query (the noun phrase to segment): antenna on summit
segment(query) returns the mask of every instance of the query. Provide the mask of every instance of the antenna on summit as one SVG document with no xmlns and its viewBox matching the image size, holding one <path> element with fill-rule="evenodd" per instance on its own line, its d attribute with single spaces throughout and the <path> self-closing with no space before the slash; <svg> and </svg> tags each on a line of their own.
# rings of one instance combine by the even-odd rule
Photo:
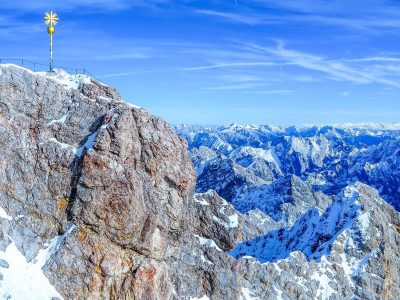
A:
<svg viewBox="0 0 400 300">
<path fill-rule="evenodd" d="M 55 26 L 58 23 L 59 19 L 56 13 L 52 11 L 48 12 L 46 12 L 44 18 L 46 25 L 48 25 L 47 31 L 50 37 L 50 72 L 54 71 L 53 70 L 53 35 L 55 32 Z"/>
</svg>

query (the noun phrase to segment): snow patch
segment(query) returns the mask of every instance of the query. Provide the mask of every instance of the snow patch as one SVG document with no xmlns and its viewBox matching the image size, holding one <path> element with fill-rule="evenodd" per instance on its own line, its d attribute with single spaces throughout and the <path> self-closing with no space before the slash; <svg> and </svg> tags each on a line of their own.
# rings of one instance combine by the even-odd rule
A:
<svg viewBox="0 0 400 300">
<path fill-rule="evenodd" d="M 319 283 L 317 294 L 317 298 L 322 298 L 320 299 L 326 300 L 330 298 L 330 297 L 335 291 L 329 284 L 330 280 L 331 281 L 328 276 L 325 273 L 320 275 L 315 275 L 314 279 L 318 281 Z"/>
<path fill-rule="evenodd" d="M 51 138 L 48 140 L 59 145 L 62 149 L 73 148 L 71 145 L 64 143 L 60 142 L 55 138 Z"/>
<path fill-rule="evenodd" d="M 49 78 L 55 81 L 63 86 L 66 90 L 74 89 L 76 90 L 80 88 L 82 84 L 90 84 L 92 79 L 88 76 L 84 74 L 71 75 L 69 74 L 65 71 L 61 69 L 56 69 L 52 72 L 39 72 L 35 73 L 35 74 Z"/>
<path fill-rule="evenodd" d="M 274 289 L 276 293 L 276 300 L 283 300 L 282 295 L 283 292 L 279 289 L 277 289 L 274 285 Z"/>
<path fill-rule="evenodd" d="M 0 218 L 1 218 L 11 221 L 13 220 L 13 216 L 12 218 L 0 205 Z"/>
<path fill-rule="evenodd" d="M 254 294 L 250 289 L 246 288 L 242 288 L 241 291 L 241 293 L 240 300 L 258 300 L 259 298 L 254 296 Z"/>
<path fill-rule="evenodd" d="M 69 229 L 61 236 L 56 236 L 45 249 L 41 249 L 35 258 L 31 262 L 27 262 L 25 257 L 18 249 L 14 241 L 10 238 L 11 242 L 4 252 L 0 252 L 0 259 L 6 260 L 10 267 L 1 269 L 3 279 L 0 283 L 0 294 L 2 298 L 9 299 L 52 299 L 55 297 L 62 299 L 61 295 L 56 290 L 51 284 L 43 272 L 43 268 L 47 263 L 53 254 L 58 251 L 61 244 L 69 233 L 74 229 L 74 225 L 71 225 Z"/>
<path fill-rule="evenodd" d="M 201 256 L 202 257 L 200 257 L 203 263 L 210 264 L 208 265 L 213 265 L 213 263 L 209 260 L 206 258 L 205 257 L 202 253 Z"/>
<path fill-rule="evenodd" d="M 194 236 L 197 237 L 199 239 L 200 243 L 202 246 L 206 246 L 210 248 L 215 248 L 217 250 L 222 252 L 222 251 L 216 244 L 213 240 L 204 238 L 197 235 Z"/>
<path fill-rule="evenodd" d="M 208 296 L 206 295 L 202 296 L 204 297 L 199 298 L 195 297 L 196 298 L 190 298 L 190 300 L 210 300 Z"/>
<path fill-rule="evenodd" d="M 239 222 L 238 215 L 236 214 L 234 214 L 228 217 L 230 226 L 230 228 L 234 228 L 238 227 Z"/>
<path fill-rule="evenodd" d="M 49 121 L 51 122 L 47 123 L 47 126 L 50 126 L 55 123 L 59 123 L 64 124 L 69 114 L 68 112 L 67 114 L 63 115 L 60 119 Z"/>
<path fill-rule="evenodd" d="M 87 139 L 84 145 L 80 147 L 75 151 L 75 155 L 78 157 L 81 157 L 85 149 L 88 151 L 93 149 L 93 145 L 97 135 L 98 131 L 97 131 L 93 133 L 87 138 Z"/>
<path fill-rule="evenodd" d="M 201 195 L 195 195 L 194 197 L 194 201 L 200 204 L 206 206 L 210 204 L 201 197 L 199 196 Z"/>
<path fill-rule="evenodd" d="M 136 105 L 131 103 L 127 102 L 129 106 L 130 106 L 137 109 L 142 109 L 142 107 Z"/>
<path fill-rule="evenodd" d="M 226 222 L 215 216 L 213 216 L 213 219 L 218 223 L 227 228 L 234 228 L 238 227 L 239 221 L 238 215 L 236 214 L 232 214 L 234 215 L 228 216 L 228 218 L 229 222 Z"/>
<path fill-rule="evenodd" d="M 367 231 L 370 226 L 369 218 L 370 216 L 368 212 L 362 214 L 358 217 L 357 222 L 359 226 L 361 233 L 365 236 L 363 237 L 367 237 Z"/>
<path fill-rule="evenodd" d="M 0 205 L 0 218 L 6 219 L 11 221 L 12 220 L 14 219 L 9 215 L 7 213 Z"/>
</svg>

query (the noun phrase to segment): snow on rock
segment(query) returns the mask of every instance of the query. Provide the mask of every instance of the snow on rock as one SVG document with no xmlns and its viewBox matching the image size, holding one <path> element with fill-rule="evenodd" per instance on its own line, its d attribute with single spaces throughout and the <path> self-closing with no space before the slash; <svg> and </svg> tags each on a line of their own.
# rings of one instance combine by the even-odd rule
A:
<svg viewBox="0 0 400 300">
<path fill-rule="evenodd" d="M 100 127 L 100 129 L 94 132 L 88 136 L 85 143 L 80 147 L 76 149 L 75 154 L 77 157 L 81 157 L 84 152 L 84 151 L 88 151 L 93 150 L 93 146 L 99 130 L 105 129 L 107 126 L 108 125 L 104 125 Z"/>
<path fill-rule="evenodd" d="M 335 195 L 348 184 L 357 181 L 370 185 L 379 190 L 383 198 L 399 210 L 400 181 L 398 176 L 400 163 L 398 152 L 400 140 L 400 130 L 399 123 L 391 124 L 381 124 L 364 123 L 360 124 L 291 126 L 286 128 L 266 125 L 233 125 L 221 127 L 177 126 L 176 131 L 187 140 L 194 164 L 199 177 L 196 188 L 197 192 L 203 192 L 209 189 L 214 189 L 223 197 L 229 201 L 246 193 L 248 189 L 264 184 L 271 184 L 283 176 L 294 175 L 311 184 L 315 189 L 323 191 L 330 195 Z M 238 164 L 242 169 L 237 168 Z"/>
<path fill-rule="evenodd" d="M 94 132 L 88 137 L 85 143 L 85 144 L 80 147 L 76 149 L 75 155 L 78 157 L 81 157 L 84 151 L 85 150 L 89 151 L 89 150 L 93 149 L 93 144 L 97 135 L 97 132 Z"/>
<path fill-rule="evenodd" d="M 14 219 L 1 207 L 0 208 L 0 218 L 6 219 L 10 221 Z"/>
<path fill-rule="evenodd" d="M 292 175 L 280 178 L 271 184 L 258 186 L 250 188 L 233 199 L 232 203 L 240 212 L 245 213 L 257 209 L 265 213 L 276 221 L 287 221 L 288 225 L 292 225 L 295 220 L 302 214 L 311 208 L 316 208 L 321 211 L 325 210 L 332 200 L 322 193 L 314 191 L 311 186 L 303 181 L 297 176 Z"/>
<path fill-rule="evenodd" d="M 205 263 L 209 265 L 213 265 L 213 263 L 209 260 L 205 258 L 204 254 L 200 254 L 202 255 L 200 257 L 202 262 Z"/>
<path fill-rule="evenodd" d="M 210 300 L 210 298 L 206 295 L 202 296 L 201 298 L 193 297 L 195 298 L 190 298 L 190 300 Z"/>
<path fill-rule="evenodd" d="M 240 300 L 258 300 L 259 298 L 254 296 L 253 292 L 249 289 L 247 288 L 243 288 L 242 287 L 241 292 Z"/>
<path fill-rule="evenodd" d="M 50 78 L 63 86 L 67 89 L 79 89 L 79 87 L 83 84 L 87 84 L 91 83 L 91 79 L 88 75 L 82 74 L 71 75 L 65 71 L 61 69 L 54 69 L 53 72 L 41 72 L 35 73 Z"/>
<path fill-rule="evenodd" d="M 283 300 L 282 295 L 283 294 L 282 290 L 281 290 L 274 286 L 274 290 L 276 293 L 276 300 Z"/>
<path fill-rule="evenodd" d="M 209 204 L 201 195 L 197 194 L 195 194 L 194 197 L 194 201 L 200 204 L 201 205 L 203 205 L 208 206 Z"/>
<path fill-rule="evenodd" d="M 60 118 L 56 120 L 53 120 L 48 123 L 47 122 L 47 126 L 50 126 L 56 123 L 64 124 L 68 117 L 69 113 L 67 113 Z"/>
<path fill-rule="evenodd" d="M 60 146 L 62 149 L 73 148 L 71 145 L 64 143 L 60 142 L 55 138 L 50 138 L 49 141 L 54 143 Z"/>
<path fill-rule="evenodd" d="M 213 219 L 220 224 L 227 228 L 234 228 L 238 227 L 239 223 L 239 218 L 237 214 L 234 214 L 227 217 L 229 221 L 230 222 L 226 222 L 215 216 L 213 216 Z"/>
<path fill-rule="evenodd" d="M 358 222 L 361 233 L 364 235 L 364 238 L 368 238 L 367 235 L 367 231 L 370 225 L 370 220 L 369 222 L 370 216 L 371 215 L 367 212 L 362 214 L 358 217 L 357 222 Z"/>
<path fill-rule="evenodd" d="M 323 274 L 316 277 L 317 280 L 318 278 L 318 286 L 317 297 L 319 297 L 322 299 L 329 299 L 332 294 L 334 293 L 334 289 L 329 284 L 331 280 L 329 278 L 326 274 Z"/>
<path fill-rule="evenodd" d="M 290 256 L 291 252 L 300 251 L 309 259 L 313 259 L 319 261 L 321 257 L 330 253 L 332 245 L 338 236 L 346 229 L 352 226 L 359 215 L 361 206 L 356 202 L 358 193 L 354 187 L 350 187 L 344 191 L 343 195 L 338 196 L 322 215 L 317 209 L 313 208 L 309 210 L 297 220 L 292 227 L 284 227 L 280 229 L 259 237 L 253 240 L 243 242 L 238 245 L 229 253 L 236 258 L 244 256 L 252 256 L 258 259 L 262 263 L 284 259 Z"/>
<path fill-rule="evenodd" d="M 43 300 L 57 298 L 62 299 L 61 295 L 54 288 L 44 274 L 42 269 L 46 264 L 54 253 L 57 252 L 61 244 L 68 234 L 75 228 L 72 224 L 70 227 L 63 235 L 55 237 L 45 249 L 41 249 L 35 258 L 31 262 L 27 262 L 25 257 L 18 249 L 14 241 L 10 238 L 11 242 L 4 252 L 0 252 L 0 258 L 8 263 L 8 267 L 0 269 L 3 279 L 0 283 L 0 293 L 3 299 L 22 299 Z"/>
<path fill-rule="evenodd" d="M 232 228 L 238 227 L 239 223 L 239 218 L 237 214 L 232 215 L 228 216 L 229 222 L 230 220 L 229 227 Z"/>
<path fill-rule="evenodd" d="M 194 236 L 198 238 L 201 245 L 204 246 L 211 248 L 215 248 L 217 251 L 221 251 L 222 253 L 222 251 L 216 244 L 213 240 L 204 238 L 197 235 Z"/>
</svg>

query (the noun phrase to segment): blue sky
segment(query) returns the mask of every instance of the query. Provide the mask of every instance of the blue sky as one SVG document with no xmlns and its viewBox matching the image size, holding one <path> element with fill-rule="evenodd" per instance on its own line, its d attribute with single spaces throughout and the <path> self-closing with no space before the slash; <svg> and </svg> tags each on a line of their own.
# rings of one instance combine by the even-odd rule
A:
<svg viewBox="0 0 400 300">
<path fill-rule="evenodd" d="M 115 0 L 11 1 L 0 0 L 0 58 L 18 57 L 46 63 L 48 59 L 48 38 L 42 18 L 45 10 L 55 9 L 61 18 L 55 37 L 55 65 L 86 68 L 100 80 L 119 89 L 125 99 L 144 108 L 174 124 L 221 124 L 240 123 L 290 125 L 295 124 L 359 122 L 400 122 L 400 1 L 366 0 L 333 1 L 319 0 L 251 0 L 199 1 L 141 0 L 135 1 Z"/>
</svg>

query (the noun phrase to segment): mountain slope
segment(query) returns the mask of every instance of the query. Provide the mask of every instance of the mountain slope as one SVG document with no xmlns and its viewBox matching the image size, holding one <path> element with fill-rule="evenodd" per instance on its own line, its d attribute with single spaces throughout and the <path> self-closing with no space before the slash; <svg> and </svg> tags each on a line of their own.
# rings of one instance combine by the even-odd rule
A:
<svg viewBox="0 0 400 300">
<path fill-rule="evenodd" d="M 60 70 L 53 73 L 36 73 L 11 65 L 0 67 L 0 274 L 0 296 L 9 299 L 167 299 L 176 300 L 213 299 L 395 299 L 399 292 L 399 213 L 381 199 L 376 190 L 363 184 L 357 184 L 351 188 L 352 196 L 345 194 L 334 199 L 314 190 L 317 180 L 322 187 L 333 169 L 321 173 L 323 178 L 315 178 L 316 168 L 322 168 L 335 151 L 316 151 L 316 155 L 297 150 L 293 152 L 303 164 L 305 175 L 286 174 L 292 160 L 284 158 L 286 152 L 279 149 L 280 136 L 272 143 L 259 136 L 247 135 L 247 129 L 238 128 L 239 134 L 235 137 L 230 130 L 213 136 L 208 145 L 190 149 L 195 166 L 191 162 L 186 142 L 165 122 L 142 109 L 124 102 L 116 90 L 86 76 L 71 76 Z M 343 157 L 354 157 L 366 149 L 358 141 L 343 150 Z M 253 200 L 257 190 L 265 197 L 272 197 L 269 206 Z M 227 200 L 208 188 L 214 186 L 226 193 Z M 197 189 L 204 189 L 204 193 L 195 194 L 196 177 L 195 170 L 200 174 Z M 249 137 L 249 145 L 233 147 L 231 141 L 244 142 Z M 254 150 L 255 145 L 268 145 L 274 148 Z M 264 127 L 264 131 L 281 131 L 281 129 Z M 292 144 L 291 139 L 283 138 L 283 145 Z M 309 129 L 301 134 L 313 134 L 316 129 Z M 390 133 L 386 139 L 395 139 L 395 133 Z M 262 246 L 261 240 L 275 248 Z M 313 139 L 301 142 L 309 146 Z M 245 194 L 245 200 L 234 202 Z M 335 167 L 335 174 L 343 174 Z M 311 174 L 316 181 L 310 182 Z M 207 142 L 207 133 L 202 142 Z M 290 245 L 286 252 L 284 245 Z"/>
<path fill-rule="evenodd" d="M 41 264 L 44 272 L 59 294 L 66 299 L 133 298 L 145 299 L 171 293 L 170 281 L 162 276 L 166 268 L 166 260 L 175 254 L 179 246 L 187 213 L 188 202 L 194 188 L 195 175 L 184 143 L 164 121 L 124 102 L 115 90 L 87 77 L 70 76 L 60 70 L 53 74 L 35 73 L 13 66 L 1 67 L 0 80 L 1 125 L 0 150 L 1 177 L 0 205 L 11 218 L 1 218 L 3 252 L 6 259 L 9 247 L 14 247 L 31 264 L 55 237 L 62 235 L 63 239 Z M 11 293 L 6 269 L 1 284 L 1 292 L 4 297 Z M 12 261 L 8 260 L 9 268 L 18 274 L 25 272 Z M 154 272 L 153 277 L 144 278 L 137 270 L 141 268 L 145 272 Z M 169 286 L 164 290 L 160 290 L 160 286 Z"/>
<path fill-rule="evenodd" d="M 398 249 L 400 238 L 399 221 L 400 214 L 395 211 L 379 197 L 378 193 L 365 185 L 357 184 L 355 186 L 347 187 L 341 195 L 337 197 L 330 207 L 321 215 L 314 209 L 309 210 L 290 228 L 283 228 L 252 240 L 243 242 L 230 252 L 236 258 L 250 256 L 257 258 L 261 263 L 276 262 L 285 259 L 291 259 L 295 252 L 301 252 L 307 260 L 317 262 L 321 272 L 327 276 L 328 282 L 329 294 L 334 295 L 339 291 L 339 299 L 343 288 L 350 288 L 356 297 L 360 299 L 394 299 L 396 294 L 400 290 L 398 280 L 388 285 L 389 278 L 398 278 L 399 271 L 392 268 L 400 259 Z M 320 275 L 315 274 L 315 279 L 320 280 Z M 336 282 L 340 282 L 339 287 Z"/>
</svg>

